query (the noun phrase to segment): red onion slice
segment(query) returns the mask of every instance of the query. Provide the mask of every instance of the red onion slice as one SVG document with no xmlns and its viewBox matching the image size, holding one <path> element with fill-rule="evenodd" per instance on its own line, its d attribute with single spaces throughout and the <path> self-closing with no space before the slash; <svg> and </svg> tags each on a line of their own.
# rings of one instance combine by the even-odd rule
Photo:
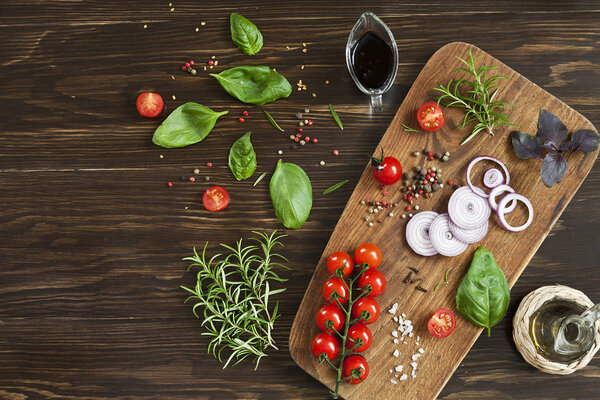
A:
<svg viewBox="0 0 600 400">
<path fill-rule="evenodd" d="M 468 244 L 457 239 L 450 230 L 449 225 L 449 216 L 446 212 L 437 216 L 431 223 L 429 230 L 429 238 L 433 246 L 439 254 L 450 257 L 456 256 L 467 250 Z"/>
<path fill-rule="evenodd" d="M 530 226 L 533 220 L 533 215 L 534 215 L 532 203 L 524 196 L 520 194 L 514 193 L 510 193 L 501 200 L 498 205 L 497 214 L 500 224 L 506 229 L 512 232 L 518 232 L 523 230 Z M 517 200 L 522 202 L 527 206 L 529 215 L 527 221 L 523 225 L 516 227 L 512 226 L 507 223 L 505 218 L 505 214 L 507 214 L 507 203 L 512 200 Z"/>
<path fill-rule="evenodd" d="M 491 214 L 491 209 L 486 200 L 482 197 L 474 193 L 469 187 L 463 186 L 455 191 L 450 198 L 448 205 L 448 213 L 453 222 L 460 227 L 466 230 L 471 229 L 476 229 L 487 222 Z"/>
<path fill-rule="evenodd" d="M 438 253 L 431 243 L 429 235 L 429 230 L 431 223 L 438 215 L 438 213 L 431 211 L 422 211 L 411 218 L 406 226 L 406 239 L 410 247 L 418 254 L 424 256 L 432 256 Z"/>
<path fill-rule="evenodd" d="M 455 238 L 459 240 L 468 244 L 479 242 L 481 240 L 486 236 L 489 228 L 489 220 L 479 227 L 474 229 L 464 229 L 456 225 L 450 218 L 449 223 L 449 228 Z"/>
<path fill-rule="evenodd" d="M 508 185 L 504 184 L 500 184 L 502 185 L 497 186 L 490 191 L 488 199 L 488 203 L 493 211 L 497 211 L 498 207 L 495 198 L 499 195 L 506 192 L 515 193 L 514 189 Z M 515 209 L 517 205 L 517 201 L 513 200 L 510 205 L 508 205 L 505 211 L 505 214 L 511 213 Z"/>
<path fill-rule="evenodd" d="M 504 183 L 504 176 L 501 171 L 496 168 L 491 168 L 485 172 L 483 180 L 483 184 L 488 188 L 492 189 Z"/>
<path fill-rule="evenodd" d="M 483 189 L 474 186 L 471 181 L 470 176 L 472 169 L 476 163 L 483 160 L 487 160 L 492 161 L 498 164 L 502 169 L 504 173 L 505 179 L 505 183 L 509 185 L 510 176 L 507 168 L 504 163 L 497 159 L 493 157 L 487 156 L 480 156 L 472 160 L 468 167 L 466 175 L 467 184 L 472 191 L 483 198 L 487 198 L 488 196 Z"/>
</svg>

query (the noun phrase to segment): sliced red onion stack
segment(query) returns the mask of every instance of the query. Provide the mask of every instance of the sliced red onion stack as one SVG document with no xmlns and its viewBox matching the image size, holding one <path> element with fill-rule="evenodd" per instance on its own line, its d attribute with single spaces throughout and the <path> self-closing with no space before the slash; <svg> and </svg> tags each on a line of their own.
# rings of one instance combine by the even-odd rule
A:
<svg viewBox="0 0 600 400">
<path fill-rule="evenodd" d="M 449 225 L 449 217 L 447 213 L 443 213 L 438 215 L 431 223 L 429 230 L 429 238 L 432 245 L 439 254 L 450 257 L 458 255 L 465 251 L 468 246 L 468 244 L 457 239 L 450 230 Z"/>
<path fill-rule="evenodd" d="M 464 229 L 476 229 L 485 223 L 489 218 L 491 214 L 491 210 L 489 205 L 483 197 L 478 195 L 468 187 L 464 186 L 455 191 L 450 198 L 448 205 L 448 212 L 450 217 L 456 225 Z"/>
<path fill-rule="evenodd" d="M 449 228 L 455 238 L 461 241 L 469 244 L 478 242 L 483 239 L 486 235 L 488 231 L 489 227 L 489 221 L 487 221 L 479 227 L 474 229 L 464 229 L 455 224 L 450 218 L 449 221 Z"/>
<path fill-rule="evenodd" d="M 429 233 L 429 229 L 432 222 L 438 215 L 438 213 L 431 211 L 422 211 L 411 218 L 406 226 L 406 239 L 410 247 L 418 254 L 424 256 L 431 256 L 437 254 L 437 250 L 433 246 L 430 240 Z"/>
</svg>

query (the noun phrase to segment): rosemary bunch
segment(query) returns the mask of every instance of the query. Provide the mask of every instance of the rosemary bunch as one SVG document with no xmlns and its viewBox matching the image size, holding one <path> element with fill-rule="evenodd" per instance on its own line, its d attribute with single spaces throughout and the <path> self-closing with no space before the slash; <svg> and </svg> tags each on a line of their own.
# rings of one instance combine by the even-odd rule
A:
<svg viewBox="0 0 600 400">
<path fill-rule="evenodd" d="M 268 302 L 272 296 L 285 292 L 286 288 L 272 289 L 271 283 L 288 281 L 278 276 L 274 267 L 289 268 L 280 262 L 289 260 L 273 251 L 275 246 L 284 246 L 279 240 L 287 235 L 276 235 L 276 231 L 269 235 L 252 231 L 260 237 L 249 239 L 256 244 L 244 245 L 241 238 L 234 247 L 221 244 L 229 253 L 224 256 L 217 254 L 209 259 L 206 258 L 206 243 L 200 256 L 194 247 L 194 256 L 182 259 L 193 262 L 188 269 L 199 267 L 195 288 L 180 287 L 191 294 L 185 301 L 194 300 L 193 312 L 196 317 L 200 318 L 197 311 L 198 307 L 202 307 L 202 324 L 207 331 L 201 334 L 210 337 L 208 349 L 218 361 L 223 362 L 223 351 L 230 353 L 223 367 L 227 367 L 231 361 L 235 359 L 234 365 L 251 356 L 256 369 L 267 348 L 277 349 L 272 333 L 275 320 L 281 315 L 278 313 L 279 301 L 273 306 Z"/>
<path fill-rule="evenodd" d="M 470 48 L 468 61 L 456 56 L 465 66 L 454 71 L 463 72 L 471 76 L 472 80 L 465 78 L 451 81 L 445 86 L 440 83 L 434 90 L 443 93 L 437 100 L 438 104 L 443 104 L 448 107 L 454 107 L 463 108 L 466 112 L 463 120 L 459 128 L 464 128 L 468 123 L 477 122 L 470 134 L 462 141 L 460 145 L 467 143 L 480 132 L 486 131 L 493 136 L 495 127 L 503 125 L 514 125 L 503 112 L 508 102 L 494 100 L 498 92 L 497 80 L 509 78 L 499 75 L 488 77 L 488 71 L 497 68 L 496 66 L 478 66 L 474 65 L 482 56 L 474 57 Z M 460 92 L 461 87 L 468 89 L 464 94 Z"/>
</svg>

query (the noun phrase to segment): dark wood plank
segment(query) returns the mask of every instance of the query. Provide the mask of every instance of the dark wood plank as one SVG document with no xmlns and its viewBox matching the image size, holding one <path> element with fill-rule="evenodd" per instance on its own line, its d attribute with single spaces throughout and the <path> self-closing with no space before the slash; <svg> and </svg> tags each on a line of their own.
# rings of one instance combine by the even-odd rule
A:
<svg viewBox="0 0 600 400">
<path fill-rule="evenodd" d="M 8 1 L 0 3 L 0 202 L 0 260 L 0 398 L 174 398 L 305 399 L 326 397 L 326 388 L 296 367 L 288 352 L 287 339 L 294 316 L 321 253 L 371 153 L 423 65 L 446 42 L 461 40 L 477 45 L 583 113 L 597 127 L 600 123 L 598 95 L 600 2 L 526 2 L 468 1 L 455 8 L 442 1 L 398 3 L 291 1 L 173 1 L 173 13 L 166 1 Z M 292 261 L 289 290 L 282 301 L 283 316 L 275 332 L 281 351 L 271 353 L 255 373 L 245 364 L 223 370 L 205 351 L 207 343 L 178 286 L 194 279 L 180 259 L 208 239 L 211 251 L 252 231 L 282 228 L 271 211 L 266 181 L 250 191 L 250 183 L 235 183 L 226 166 L 227 149 L 233 140 L 251 128 L 261 170 L 271 171 L 282 148 L 286 160 L 299 163 L 311 177 L 315 193 L 344 178 L 352 182 L 326 198 L 315 195 L 314 209 L 305 227 L 290 233 L 284 252 Z M 596 300 L 600 297 L 595 271 L 600 239 L 597 233 L 600 172 L 595 167 L 514 288 L 509 314 L 498 330 L 505 334 L 478 341 L 439 397 L 444 399 L 507 398 L 530 399 L 567 398 L 596 399 L 599 361 L 574 376 L 556 378 L 541 374 L 521 361 L 510 339 L 510 320 L 521 298 L 536 287 L 557 282 L 577 287 Z M 255 108 L 235 102 L 201 72 L 195 79 L 178 71 L 179 64 L 190 58 L 204 61 L 216 54 L 222 68 L 244 63 L 273 65 L 294 84 L 301 78 L 310 89 L 267 106 L 287 130 L 294 130 L 294 113 L 309 106 L 316 115 L 312 133 L 321 144 L 290 151 L 288 137 L 273 130 Z M 369 8 L 383 18 L 395 34 L 402 55 L 397 79 L 382 114 L 369 116 L 367 99 L 353 87 L 342 58 L 347 35 L 358 15 Z M 190 99 L 231 113 L 203 143 L 184 149 L 165 151 L 149 142 L 157 121 L 138 118 L 133 104 L 138 90 L 152 89 L 162 93 L 169 110 Z M 238 11 L 257 23 L 266 38 L 264 50 L 254 58 L 244 57 L 230 43 L 227 21 L 230 11 Z M 206 183 L 164 185 L 197 168 L 230 191 L 233 201 L 224 214 L 204 213 L 199 199 Z M 340 134 L 326 112 L 328 103 L 334 103 L 347 128 Z M 242 127 L 235 119 L 244 108 L 252 114 Z M 309 44 L 306 55 L 298 49 L 302 42 Z M 203 166 L 209 160 L 216 165 L 210 170 Z M 340 149 L 340 157 L 330 155 L 334 148 Z"/>
</svg>

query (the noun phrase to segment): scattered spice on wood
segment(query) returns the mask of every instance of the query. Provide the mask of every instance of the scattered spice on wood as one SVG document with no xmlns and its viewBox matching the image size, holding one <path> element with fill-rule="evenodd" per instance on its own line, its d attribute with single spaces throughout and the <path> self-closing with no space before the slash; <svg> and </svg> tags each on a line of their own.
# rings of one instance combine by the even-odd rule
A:
<svg viewBox="0 0 600 400">
<path fill-rule="evenodd" d="M 418 274 L 419 272 L 419 270 L 411 266 L 407 267 L 407 268 L 414 272 Z"/>
<path fill-rule="evenodd" d="M 426 293 L 428 292 L 427 289 L 423 288 L 423 287 L 419 285 L 415 287 L 415 289 L 423 292 Z"/>
</svg>

